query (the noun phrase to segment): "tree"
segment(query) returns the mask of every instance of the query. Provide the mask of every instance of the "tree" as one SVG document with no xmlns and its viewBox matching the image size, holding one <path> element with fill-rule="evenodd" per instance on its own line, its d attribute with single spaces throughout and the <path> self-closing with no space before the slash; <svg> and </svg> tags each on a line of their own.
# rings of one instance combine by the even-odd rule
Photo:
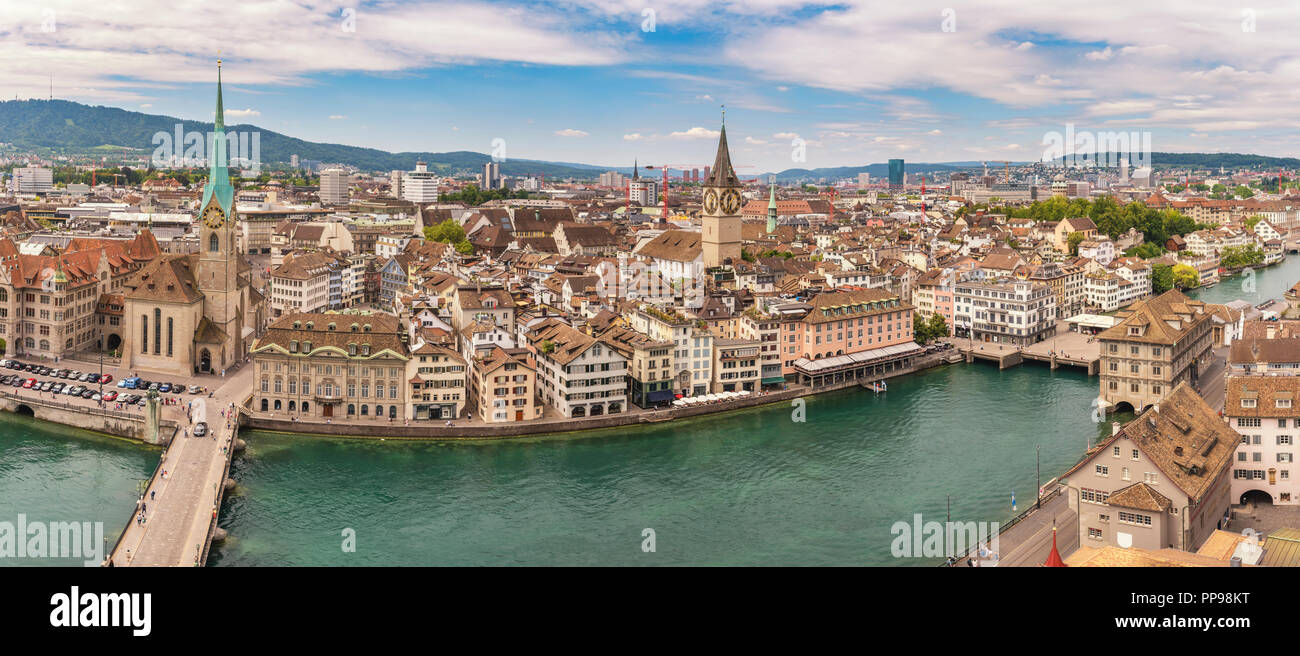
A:
<svg viewBox="0 0 1300 656">
<path fill-rule="evenodd" d="M 1258 215 L 1253 215 L 1245 220 L 1244 224 L 1247 228 L 1253 232 L 1255 227 L 1263 218 L 1262 216 Z"/>
<path fill-rule="evenodd" d="M 1255 192 L 1249 187 L 1245 185 L 1239 185 L 1234 190 L 1234 195 L 1240 198 L 1245 199 L 1253 197 Z"/>
<path fill-rule="evenodd" d="M 942 314 L 936 313 L 931 316 L 929 320 L 924 319 L 918 312 L 914 312 L 913 322 L 914 330 L 914 340 L 919 344 L 924 345 L 932 341 L 949 336 L 949 330 L 945 319 Z"/>
<path fill-rule="evenodd" d="M 1072 256 L 1077 256 L 1079 243 L 1085 239 L 1084 233 L 1080 232 L 1071 232 L 1067 237 L 1067 242 L 1069 250 L 1069 254 Z"/>
<path fill-rule="evenodd" d="M 938 339 L 948 337 L 950 333 L 945 317 L 941 314 L 936 312 L 932 315 L 928 321 L 931 339 Z"/>
<path fill-rule="evenodd" d="M 1159 257 L 1165 250 L 1159 245 L 1151 242 L 1147 242 L 1136 246 L 1132 247 L 1124 251 L 1125 257 L 1139 257 L 1143 259 L 1149 259 Z"/>
<path fill-rule="evenodd" d="M 1172 270 L 1173 282 L 1176 287 L 1181 290 L 1190 289 L 1199 286 L 1199 272 L 1194 268 L 1185 264 L 1179 264 L 1174 266 Z"/>
<path fill-rule="evenodd" d="M 1160 263 L 1152 266 L 1152 274 L 1151 281 L 1153 294 L 1158 295 L 1172 289 L 1174 285 L 1174 279 L 1171 265 Z"/>
</svg>

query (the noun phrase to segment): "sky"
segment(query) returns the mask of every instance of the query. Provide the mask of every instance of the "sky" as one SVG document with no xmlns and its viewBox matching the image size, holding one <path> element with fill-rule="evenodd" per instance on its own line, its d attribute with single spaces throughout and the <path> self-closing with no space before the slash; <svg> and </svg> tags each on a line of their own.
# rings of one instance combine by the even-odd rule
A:
<svg viewBox="0 0 1300 656">
<path fill-rule="evenodd" d="M 48 98 L 57 98 L 198 120 L 212 120 L 215 61 L 221 53 L 227 123 L 249 123 L 304 139 L 401 151 L 492 151 L 494 139 L 504 140 L 506 157 L 627 167 L 636 158 L 642 165 L 701 166 L 711 163 L 724 107 L 729 140 L 739 176 L 795 168 L 865 165 L 899 156 L 913 162 L 1041 160 L 1055 133 L 1149 133 L 1152 151 L 1241 152 L 1293 157 L 1300 149 L 1300 53 L 1292 36 L 1300 32 L 1300 12 L 1285 2 L 1055 2 L 998 0 L 816 3 L 799 0 L 571 0 L 566 2 L 233 0 L 0 0 L 0 98 Z"/>
</svg>

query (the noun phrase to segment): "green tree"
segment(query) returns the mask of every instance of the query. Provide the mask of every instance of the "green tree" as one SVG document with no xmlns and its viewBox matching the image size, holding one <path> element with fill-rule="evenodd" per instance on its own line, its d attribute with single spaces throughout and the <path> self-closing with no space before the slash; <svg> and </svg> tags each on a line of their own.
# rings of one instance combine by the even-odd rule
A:
<svg viewBox="0 0 1300 656">
<path fill-rule="evenodd" d="M 1149 259 L 1157 257 L 1164 253 L 1164 249 L 1160 245 L 1149 242 L 1144 243 L 1130 248 L 1124 251 L 1125 257 L 1139 257 L 1143 259 Z"/>
<path fill-rule="evenodd" d="M 1171 265 L 1160 263 L 1152 266 L 1152 274 L 1151 281 L 1153 293 L 1157 295 L 1166 292 L 1173 288 L 1174 284 L 1174 279 Z"/>
<path fill-rule="evenodd" d="M 1085 236 L 1083 232 L 1071 232 L 1067 237 L 1067 242 L 1069 249 L 1069 254 L 1072 256 L 1077 256 L 1079 243 L 1084 240 Z"/>
<path fill-rule="evenodd" d="M 1255 226 L 1264 218 L 1259 215 L 1255 215 L 1246 219 L 1244 223 L 1248 230 L 1254 231 Z"/>
<path fill-rule="evenodd" d="M 1253 197 L 1255 193 L 1251 188 L 1245 185 L 1239 185 L 1234 190 L 1234 195 L 1240 198 L 1245 199 Z"/>
<path fill-rule="evenodd" d="M 1173 283 L 1179 290 L 1191 289 L 1199 286 L 1199 272 L 1194 268 L 1185 264 L 1177 264 L 1172 268 Z"/>
</svg>

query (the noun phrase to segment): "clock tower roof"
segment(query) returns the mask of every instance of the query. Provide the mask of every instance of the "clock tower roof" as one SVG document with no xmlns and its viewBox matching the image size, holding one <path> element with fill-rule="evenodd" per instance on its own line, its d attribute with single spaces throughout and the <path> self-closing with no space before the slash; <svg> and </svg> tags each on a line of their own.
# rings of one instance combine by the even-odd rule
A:
<svg viewBox="0 0 1300 656">
<path fill-rule="evenodd" d="M 230 216 L 233 207 L 234 191 L 230 179 L 228 168 L 227 140 L 225 135 L 224 116 L 221 86 L 221 61 L 217 60 L 218 76 L 213 138 L 210 143 L 212 148 L 209 153 L 210 171 L 204 190 L 200 208 L 206 208 L 214 199 L 226 215 Z"/>
<path fill-rule="evenodd" d="M 738 187 L 742 186 L 733 169 L 730 158 L 725 129 L 725 114 L 724 114 L 716 156 L 708 178 L 703 185 L 707 187 Z"/>
</svg>

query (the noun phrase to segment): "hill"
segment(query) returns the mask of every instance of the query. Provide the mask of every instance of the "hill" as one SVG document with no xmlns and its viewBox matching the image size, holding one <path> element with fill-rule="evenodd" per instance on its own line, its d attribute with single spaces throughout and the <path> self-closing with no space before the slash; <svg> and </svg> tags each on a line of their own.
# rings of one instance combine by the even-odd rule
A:
<svg viewBox="0 0 1300 656">
<path fill-rule="evenodd" d="M 113 149 L 129 149 L 152 154 L 154 135 L 160 132 L 174 134 L 179 123 L 183 132 L 210 132 L 214 124 L 101 106 L 91 106 L 63 100 L 0 100 L 0 142 L 9 143 L 20 149 L 50 149 L 62 152 L 89 153 Z M 483 164 L 491 161 L 490 155 L 468 151 L 392 153 L 377 149 L 302 140 L 250 124 L 227 125 L 227 131 L 260 131 L 260 155 L 264 164 L 287 163 L 294 154 L 305 160 L 347 164 L 368 171 L 413 170 L 416 161 L 426 161 L 431 169 L 446 174 L 481 172 Z M 607 169 L 601 167 L 509 158 L 500 166 L 504 175 L 536 175 L 591 178 Z"/>
</svg>

